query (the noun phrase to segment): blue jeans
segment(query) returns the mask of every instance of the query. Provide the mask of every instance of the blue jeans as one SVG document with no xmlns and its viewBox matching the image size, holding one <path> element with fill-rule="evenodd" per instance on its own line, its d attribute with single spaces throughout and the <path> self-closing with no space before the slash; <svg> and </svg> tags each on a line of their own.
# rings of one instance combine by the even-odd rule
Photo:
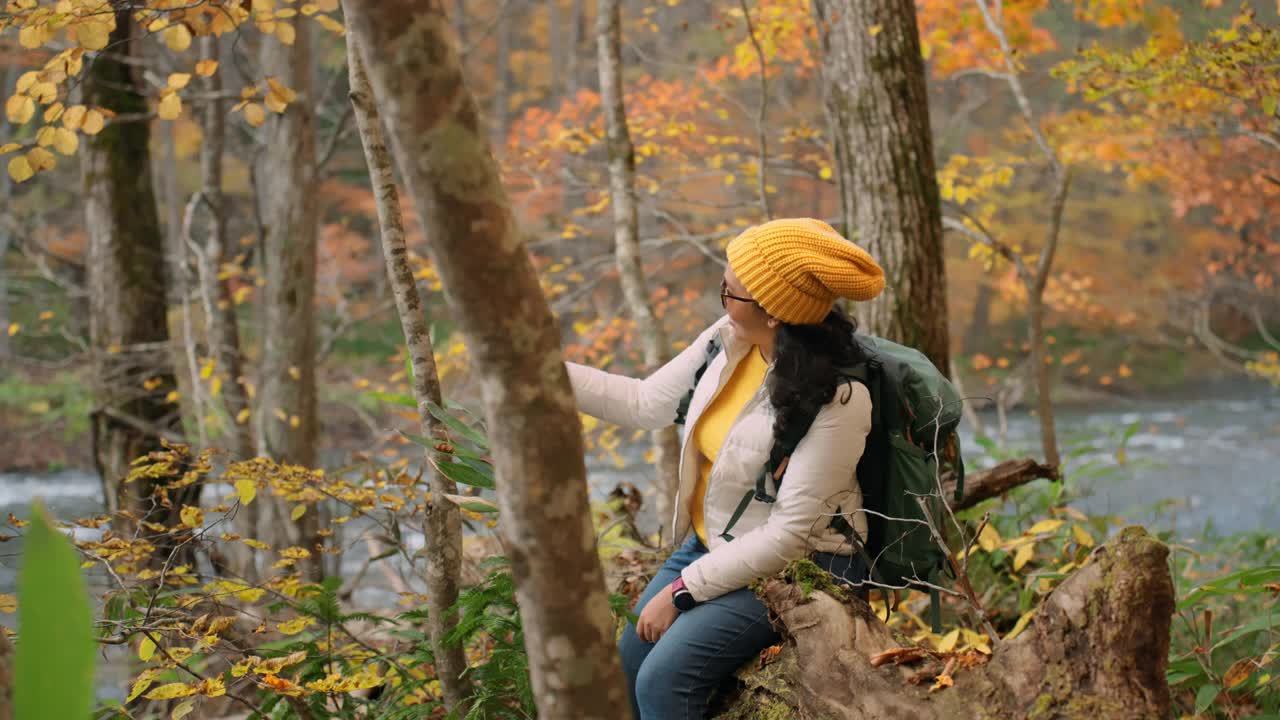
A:
<svg viewBox="0 0 1280 720">
<path fill-rule="evenodd" d="M 740 667 L 780 640 L 780 636 L 771 624 L 766 606 L 749 588 L 742 588 L 700 604 L 690 611 L 681 614 L 656 643 L 647 643 L 639 638 L 632 623 L 627 625 L 620 641 L 620 653 L 631 696 L 633 715 L 636 720 L 683 720 L 702 719 L 714 691 Z M 648 585 L 636 604 L 637 613 L 661 590 L 672 582 L 684 568 L 708 552 L 695 535 L 669 557 Z M 815 563 L 840 577 L 856 582 L 865 576 L 862 560 L 820 553 L 814 556 Z"/>
</svg>

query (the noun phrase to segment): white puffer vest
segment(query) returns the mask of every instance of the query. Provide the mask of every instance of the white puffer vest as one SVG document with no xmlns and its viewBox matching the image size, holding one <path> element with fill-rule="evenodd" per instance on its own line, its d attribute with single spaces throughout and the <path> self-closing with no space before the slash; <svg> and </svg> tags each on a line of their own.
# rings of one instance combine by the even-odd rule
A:
<svg viewBox="0 0 1280 720">
<path fill-rule="evenodd" d="M 695 599 L 704 601 L 746 586 L 754 579 L 774 575 L 792 561 L 817 551 L 848 555 L 853 551 L 847 539 L 829 525 L 837 511 L 864 538 L 867 525 L 855 472 L 871 427 L 871 399 L 864 385 L 854 382 L 839 386 L 832 401 L 824 406 L 791 457 L 773 503 L 752 501 L 733 526 L 729 540 L 723 534 L 745 493 L 754 492 L 773 445 L 773 409 L 764 386 L 749 400 L 727 435 L 709 475 L 704 508 L 709 553 L 687 567 L 682 576 Z M 692 428 L 751 347 L 737 339 L 726 316 L 705 330 L 687 349 L 643 381 L 571 363 L 566 363 L 581 412 L 630 428 L 657 429 L 673 424 L 679 406 L 705 360 L 708 341 L 719 332 L 723 349 L 711 362 L 697 384 L 688 411 L 686 429 Z M 700 455 L 686 430 L 683 439 L 673 535 L 679 541 L 690 531 L 689 498 L 696 484 Z"/>
</svg>

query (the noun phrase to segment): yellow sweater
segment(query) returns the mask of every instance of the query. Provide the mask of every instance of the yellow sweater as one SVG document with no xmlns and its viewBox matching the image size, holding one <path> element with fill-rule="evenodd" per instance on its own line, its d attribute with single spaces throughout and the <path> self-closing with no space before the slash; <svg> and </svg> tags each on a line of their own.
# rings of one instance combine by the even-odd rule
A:
<svg viewBox="0 0 1280 720">
<path fill-rule="evenodd" d="M 700 417 L 693 431 L 692 440 L 702 456 L 697 480 L 690 502 L 691 522 L 698 537 L 705 546 L 707 541 L 704 519 L 704 504 L 710 470 L 729 431 L 746 404 L 755 394 L 763 382 L 768 366 L 757 347 L 753 346 L 742 361 L 735 368 L 731 377 Z"/>
</svg>

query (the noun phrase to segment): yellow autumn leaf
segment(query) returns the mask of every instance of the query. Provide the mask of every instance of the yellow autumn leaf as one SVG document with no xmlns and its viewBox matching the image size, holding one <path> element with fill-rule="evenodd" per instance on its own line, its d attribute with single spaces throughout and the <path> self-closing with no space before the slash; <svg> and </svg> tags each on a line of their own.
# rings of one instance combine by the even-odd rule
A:
<svg viewBox="0 0 1280 720">
<path fill-rule="evenodd" d="M 57 121 L 65 111 L 65 107 L 61 101 L 52 104 L 44 111 L 43 118 L 45 123 L 52 123 Z"/>
<path fill-rule="evenodd" d="M 78 136 L 73 132 L 64 127 L 58 127 L 55 132 L 53 147 L 60 153 L 66 156 L 74 155 L 77 152 L 79 143 Z"/>
<path fill-rule="evenodd" d="M 253 669 L 257 672 L 264 674 L 277 674 L 284 668 L 299 663 L 306 659 L 307 655 L 307 651 L 297 651 L 288 655 L 259 662 L 254 665 Z"/>
<path fill-rule="evenodd" d="M 19 32 L 19 42 L 21 46 L 27 49 L 35 49 L 40 47 L 46 41 L 46 30 L 44 26 L 40 25 L 28 25 L 21 28 Z"/>
<path fill-rule="evenodd" d="M 8 336 L 12 337 L 17 335 L 21 328 L 21 324 L 14 322 L 8 326 L 7 331 Z"/>
<path fill-rule="evenodd" d="M 291 23 L 283 22 L 278 22 L 275 28 L 275 35 L 284 45 L 293 45 L 296 39 L 296 31 L 294 27 Z"/>
<path fill-rule="evenodd" d="M 960 629 L 957 628 L 949 632 L 940 639 L 937 646 L 938 652 L 950 652 L 954 650 L 960 638 Z"/>
<path fill-rule="evenodd" d="M 28 71 L 19 76 L 14 90 L 15 94 L 26 94 L 29 89 L 39 80 L 40 75 L 38 71 Z"/>
<path fill-rule="evenodd" d="M 200 377 L 202 380 L 206 380 L 210 378 L 216 366 L 216 362 L 211 359 L 205 361 L 200 370 Z"/>
<path fill-rule="evenodd" d="M 293 508 L 291 515 L 291 519 L 296 522 L 299 519 L 305 514 L 307 510 L 307 506 L 304 504 L 299 504 Z"/>
<path fill-rule="evenodd" d="M 27 91 L 31 98 L 42 105 L 48 105 L 56 100 L 57 96 L 57 86 L 51 82 L 38 82 Z"/>
<path fill-rule="evenodd" d="M 7 154 L 21 148 L 23 146 L 18 143 L 7 143 L 0 146 L 0 155 Z"/>
<path fill-rule="evenodd" d="M 257 485 L 253 480 L 245 478 L 236 481 L 234 485 L 237 494 L 242 505 L 250 505 L 256 496 Z"/>
<path fill-rule="evenodd" d="M 200 508 L 191 506 L 184 506 L 180 512 L 180 517 L 183 524 L 188 527 L 193 528 L 197 528 L 203 526 L 203 513 Z"/>
<path fill-rule="evenodd" d="M 277 628 L 282 634 L 289 635 L 295 635 L 303 631 L 307 627 L 315 622 L 310 616 L 302 616 L 286 622 L 277 624 Z"/>
<path fill-rule="evenodd" d="M 1043 533 L 1050 533 L 1055 531 L 1066 522 L 1059 519 L 1045 519 L 1034 524 L 1025 534 L 1032 535 Z"/>
<path fill-rule="evenodd" d="M 151 686 L 154 681 L 155 668 L 143 672 L 136 679 L 132 686 L 126 702 L 131 702 L 144 691 Z"/>
<path fill-rule="evenodd" d="M 138 651 L 139 659 L 145 662 L 149 661 L 154 655 L 156 651 L 156 645 L 150 636 L 144 636 L 139 646 Z"/>
<path fill-rule="evenodd" d="M 258 540 L 250 538 L 243 538 L 241 541 L 248 546 L 257 550 L 269 550 L 270 546 Z"/>
<path fill-rule="evenodd" d="M 87 110 L 80 127 L 80 131 L 88 135 L 95 135 L 101 131 L 105 125 L 105 116 L 98 109 Z"/>
<path fill-rule="evenodd" d="M 105 48 L 109 44 L 110 29 L 106 23 L 89 20 L 75 26 L 77 42 L 87 50 L 97 51 Z"/>
<path fill-rule="evenodd" d="M 340 36 L 345 34 L 345 28 L 343 24 L 326 15 L 315 15 L 314 18 L 316 22 L 320 24 L 323 28 Z"/>
<path fill-rule="evenodd" d="M 172 120 L 176 119 L 181 115 L 182 109 L 182 103 L 180 98 L 176 92 L 170 92 L 163 95 L 158 106 L 158 115 L 161 119 L 168 120 Z"/>
<path fill-rule="evenodd" d="M 1094 547 L 1095 541 L 1091 534 L 1082 526 L 1078 524 L 1073 524 L 1072 529 L 1072 534 L 1077 543 L 1083 547 Z"/>
<path fill-rule="evenodd" d="M 16 94 L 7 99 L 5 108 L 7 120 L 16 125 L 20 125 L 25 123 L 31 119 L 35 112 L 35 102 L 30 96 Z"/>
<path fill-rule="evenodd" d="M 38 172 L 55 169 L 57 162 L 55 156 L 47 150 L 41 147 L 36 147 L 27 152 L 26 158 L 33 169 Z"/>
<path fill-rule="evenodd" d="M 1032 558 L 1034 554 L 1034 543 L 1027 543 L 1019 548 L 1014 556 L 1013 567 L 1014 571 L 1020 571 L 1022 567 L 1026 565 Z"/>
<path fill-rule="evenodd" d="M 1021 616 L 1010 631 L 1004 636 L 1003 640 L 1007 641 L 1012 639 L 1024 630 L 1030 622 L 1034 614 L 1034 610 L 1025 613 Z"/>
<path fill-rule="evenodd" d="M 284 558 L 298 559 L 304 559 L 311 556 L 311 552 L 305 548 L 294 546 L 285 549 L 279 552 Z"/>
<path fill-rule="evenodd" d="M 54 143 L 56 128 L 50 126 L 46 126 L 39 129 L 36 134 L 36 145 L 42 147 L 46 147 Z"/>
<path fill-rule="evenodd" d="M 992 525 L 988 524 L 983 527 L 978 537 L 978 544 L 985 552 L 993 552 L 1001 545 L 1003 541 L 998 531 Z"/>
<path fill-rule="evenodd" d="M 244 116 L 247 123 L 254 127 L 260 127 L 265 121 L 266 115 L 264 109 L 256 103 L 249 103 L 244 108 Z"/>
<path fill-rule="evenodd" d="M 198 694 L 208 697 L 218 697 L 226 694 L 226 690 L 225 683 L 221 677 L 214 676 L 206 679 L 197 685 L 195 689 Z"/>
<path fill-rule="evenodd" d="M 175 52 L 182 52 L 186 50 L 190 47 L 192 40 L 192 36 L 188 28 L 183 24 L 178 24 L 168 27 L 164 32 L 164 39 L 166 44 L 169 49 Z"/>
<path fill-rule="evenodd" d="M 170 720 L 181 720 L 191 713 L 195 707 L 195 700 L 189 699 L 176 706 L 170 715 Z"/>
<path fill-rule="evenodd" d="M 249 419 L 251 414 L 249 409 L 245 408 L 238 412 L 236 416 L 235 420 L 237 424 L 242 425 L 246 423 Z"/>
<path fill-rule="evenodd" d="M 188 73 L 173 73 L 168 76 L 167 83 L 167 87 L 171 89 L 177 90 L 185 88 L 189 83 L 192 75 Z"/>
<path fill-rule="evenodd" d="M 79 130 L 85 119 L 87 108 L 83 105 L 72 105 L 62 114 L 61 119 L 63 126 L 69 130 L 74 131 Z"/>
<path fill-rule="evenodd" d="M 218 67 L 218 61 L 213 59 L 205 59 L 198 62 L 195 67 L 195 73 L 201 77 L 210 77 L 215 73 Z"/>
<path fill-rule="evenodd" d="M 13 613 L 17 608 L 17 600 L 16 595 L 0 593 L 0 613 Z"/>
<path fill-rule="evenodd" d="M 144 697 L 153 700 L 167 700 L 188 697 L 195 694 L 197 690 L 185 683 L 178 682 L 162 685 L 148 692 Z"/>
</svg>

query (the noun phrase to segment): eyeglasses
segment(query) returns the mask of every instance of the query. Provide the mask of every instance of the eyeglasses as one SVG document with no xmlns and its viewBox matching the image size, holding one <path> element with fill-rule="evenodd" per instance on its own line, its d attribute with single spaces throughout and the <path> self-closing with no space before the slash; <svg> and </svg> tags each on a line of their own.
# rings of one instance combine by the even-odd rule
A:
<svg viewBox="0 0 1280 720">
<path fill-rule="evenodd" d="M 727 299 L 733 299 L 742 302 L 754 304 L 757 304 L 756 301 L 750 298 L 739 297 L 728 292 L 727 282 L 722 279 L 720 291 L 720 297 L 722 304 L 722 308 L 727 309 Z"/>
</svg>

